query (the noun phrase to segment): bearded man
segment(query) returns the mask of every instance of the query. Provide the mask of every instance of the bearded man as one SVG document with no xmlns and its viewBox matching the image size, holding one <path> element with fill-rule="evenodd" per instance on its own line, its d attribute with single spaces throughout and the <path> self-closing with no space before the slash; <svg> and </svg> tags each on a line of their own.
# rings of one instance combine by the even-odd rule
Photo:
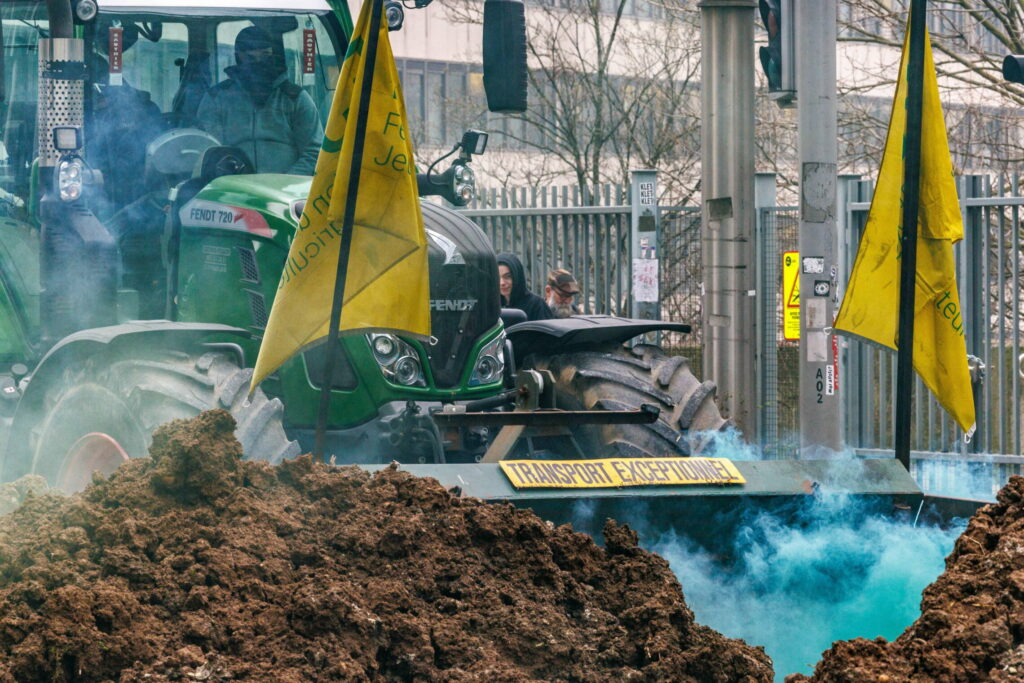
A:
<svg viewBox="0 0 1024 683">
<path fill-rule="evenodd" d="M 569 271 L 562 269 L 556 269 L 549 273 L 545 290 L 545 299 L 555 318 L 565 318 L 579 314 L 579 308 L 574 299 L 580 290 L 577 282 Z"/>
</svg>

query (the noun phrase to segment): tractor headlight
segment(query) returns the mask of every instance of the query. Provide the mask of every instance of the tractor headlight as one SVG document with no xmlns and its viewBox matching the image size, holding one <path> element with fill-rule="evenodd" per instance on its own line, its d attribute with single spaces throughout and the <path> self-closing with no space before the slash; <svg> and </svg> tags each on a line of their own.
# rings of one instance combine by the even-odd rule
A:
<svg viewBox="0 0 1024 683">
<path fill-rule="evenodd" d="M 452 188 L 454 197 L 459 201 L 452 202 L 457 205 L 462 206 L 469 204 L 475 196 L 476 191 L 475 178 L 475 173 L 469 166 L 460 164 L 453 167 L 454 171 L 452 179 Z"/>
<path fill-rule="evenodd" d="M 422 379 L 422 371 L 419 362 L 411 357 L 406 356 L 399 359 L 394 366 L 394 377 L 397 382 L 405 386 L 411 386 L 416 384 L 418 379 Z"/>
<path fill-rule="evenodd" d="M 75 201 L 81 197 L 84 177 L 84 163 L 79 157 L 70 157 L 60 161 L 57 170 L 57 188 L 60 198 L 64 201 Z"/>
<path fill-rule="evenodd" d="M 385 378 L 390 381 L 405 386 L 426 386 L 425 376 L 416 350 L 410 345 L 396 336 L 389 334 L 372 333 L 366 335 L 375 359 L 379 366 Z"/>
<path fill-rule="evenodd" d="M 72 3 L 75 18 L 83 23 L 87 23 L 93 20 L 98 13 L 98 6 L 96 0 L 77 0 Z"/>
<path fill-rule="evenodd" d="M 397 31 L 401 29 L 404 21 L 404 10 L 402 4 L 397 0 L 388 0 L 384 5 L 384 11 L 389 32 Z"/>
<path fill-rule="evenodd" d="M 392 364 L 397 357 L 398 349 L 397 340 L 390 335 L 384 335 L 382 334 L 373 339 L 372 343 L 375 356 L 378 362 L 382 365 L 387 365 Z"/>
<path fill-rule="evenodd" d="M 503 329 L 499 336 L 484 346 L 479 352 L 468 386 L 476 386 L 493 383 L 501 380 L 505 369 L 505 356 L 504 351 L 506 335 Z"/>
</svg>

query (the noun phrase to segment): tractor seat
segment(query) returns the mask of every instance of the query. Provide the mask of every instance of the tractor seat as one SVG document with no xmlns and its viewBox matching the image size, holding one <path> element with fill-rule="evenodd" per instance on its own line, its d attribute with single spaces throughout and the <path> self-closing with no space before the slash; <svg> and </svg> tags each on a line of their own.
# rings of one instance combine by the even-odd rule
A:
<svg viewBox="0 0 1024 683">
<path fill-rule="evenodd" d="M 516 308 L 511 308 L 501 307 L 500 317 L 504 327 L 507 329 L 513 325 L 520 323 L 527 322 L 527 315 L 523 310 Z"/>
</svg>

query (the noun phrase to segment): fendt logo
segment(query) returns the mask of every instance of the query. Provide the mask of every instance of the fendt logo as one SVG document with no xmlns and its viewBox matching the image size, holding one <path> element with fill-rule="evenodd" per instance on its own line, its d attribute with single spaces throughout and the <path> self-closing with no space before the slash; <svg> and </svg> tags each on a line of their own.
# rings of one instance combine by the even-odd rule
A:
<svg viewBox="0 0 1024 683">
<path fill-rule="evenodd" d="M 459 299 L 455 300 L 441 299 L 430 300 L 430 308 L 432 311 L 445 312 L 459 312 L 470 311 L 474 309 L 478 300 L 474 299 Z"/>
<path fill-rule="evenodd" d="M 444 235 L 431 229 L 424 229 L 429 240 L 433 242 L 435 246 L 444 253 L 444 260 L 443 265 L 464 265 L 465 261 L 455 242 Z"/>
</svg>

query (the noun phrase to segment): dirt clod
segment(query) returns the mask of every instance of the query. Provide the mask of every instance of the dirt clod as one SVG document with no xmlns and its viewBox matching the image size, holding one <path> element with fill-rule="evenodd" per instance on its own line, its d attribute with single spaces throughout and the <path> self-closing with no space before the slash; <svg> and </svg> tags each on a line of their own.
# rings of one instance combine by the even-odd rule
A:
<svg viewBox="0 0 1024 683">
<path fill-rule="evenodd" d="M 454 496 L 433 480 L 414 477 L 392 466 L 372 476 L 355 467 L 332 468 L 305 457 L 275 467 L 242 460 L 229 414 L 215 411 L 162 427 L 155 436 L 150 458 L 131 462 L 77 496 L 31 495 L 19 509 L 0 518 L 0 682 L 61 681 L 439 681 L 771 681 L 771 663 L 765 652 L 696 624 L 667 562 L 638 548 L 634 531 L 611 522 L 605 529 L 607 551 L 568 526 L 552 527 L 528 511 Z"/>
<path fill-rule="evenodd" d="M 787 682 L 841 683 L 872 680 L 918 683 L 937 681 L 970 683 L 1024 681 L 1024 477 L 1013 476 L 998 495 L 996 503 L 982 508 L 977 512 L 947 558 L 945 572 L 923 592 L 920 618 L 894 641 L 857 639 L 837 642 L 825 653 L 812 676 L 794 675 L 786 677 Z"/>
</svg>

